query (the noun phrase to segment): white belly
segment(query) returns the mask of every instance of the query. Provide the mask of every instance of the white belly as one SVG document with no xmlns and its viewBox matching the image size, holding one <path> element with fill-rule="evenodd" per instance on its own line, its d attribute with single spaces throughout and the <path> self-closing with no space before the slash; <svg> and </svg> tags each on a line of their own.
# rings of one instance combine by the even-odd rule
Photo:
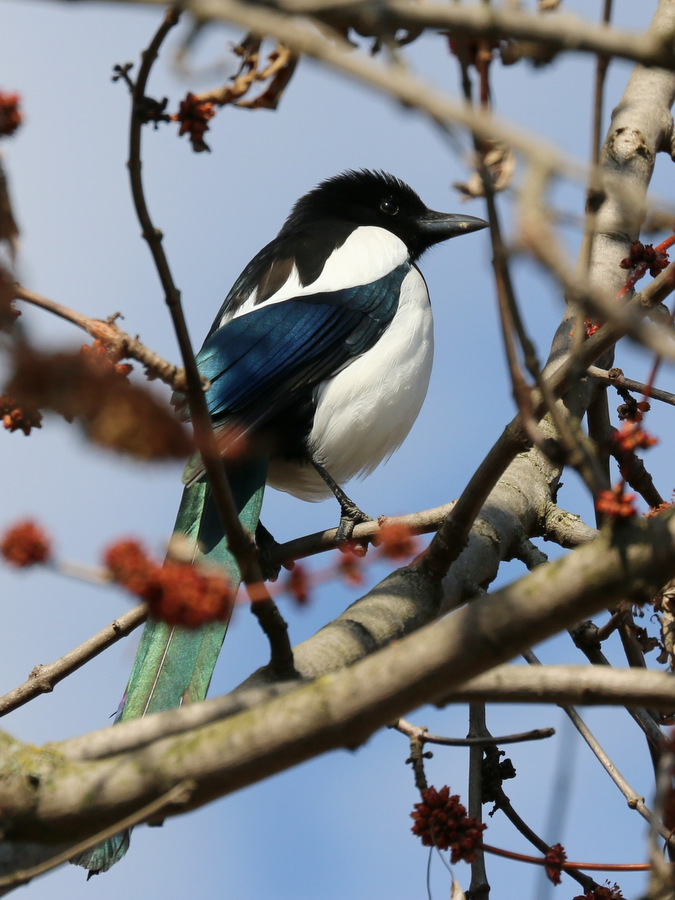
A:
<svg viewBox="0 0 675 900">
<path fill-rule="evenodd" d="M 370 473 L 402 443 L 417 417 L 427 392 L 433 357 L 433 337 L 432 316 L 426 284 L 419 271 L 413 267 L 402 283 L 398 309 L 392 322 L 377 344 L 332 378 L 318 386 L 316 396 L 317 404 L 313 427 L 309 439 L 312 451 L 335 481 L 342 485 L 352 478 Z M 270 466 L 268 481 L 271 486 L 290 493 L 302 499 L 316 501 L 332 494 L 311 465 L 292 464 L 275 459 Z"/>
</svg>

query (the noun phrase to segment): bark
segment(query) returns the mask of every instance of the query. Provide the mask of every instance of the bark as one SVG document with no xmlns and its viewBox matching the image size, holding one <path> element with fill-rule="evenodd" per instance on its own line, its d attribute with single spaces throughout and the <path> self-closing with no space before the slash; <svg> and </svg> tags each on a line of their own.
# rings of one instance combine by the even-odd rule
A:
<svg viewBox="0 0 675 900">
<path fill-rule="evenodd" d="M 675 574 L 675 512 L 654 519 L 627 524 L 551 564 L 539 568 L 512 585 L 470 605 L 342 671 L 313 680 L 252 709 L 169 736 L 140 738 L 148 724 L 151 729 L 164 721 L 178 723 L 194 714 L 189 707 L 117 726 L 101 734 L 114 743 L 95 759 L 82 759 L 87 752 L 87 739 L 50 745 L 36 750 L 4 734 L 0 756 L 0 826 L 7 841 L 61 843 L 66 835 L 74 841 L 116 821 L 159 798 L 176 785 L 185 783 L 187 796 L 161 812 L 165 816 L 189 810 L 331 749 L 357 747 L 375 731 L 425 702 L 444 702 L 454 687 L 603 608 L 618 591 L 638 601 Z M 129 741 L 133 749 L 115 748 L 114 741 Z"/>
</svg>

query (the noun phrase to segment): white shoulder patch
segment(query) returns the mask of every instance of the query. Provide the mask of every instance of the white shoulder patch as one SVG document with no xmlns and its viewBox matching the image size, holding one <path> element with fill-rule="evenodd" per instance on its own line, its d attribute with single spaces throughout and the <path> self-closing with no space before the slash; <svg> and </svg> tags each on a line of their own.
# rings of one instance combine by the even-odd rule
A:
<svg viewBox="0 0 675 900">
<path fill-rule="evenodd" d="M 360 226 L 351 233 L 345 242 L 330 255 L 319 278 L 304 289 L 304 293 L 339 290 L 373 282 L 388 274 L 408 259 L 409 254 L 405 243 L 390 231 L 376 226 Z"/>
</svg>

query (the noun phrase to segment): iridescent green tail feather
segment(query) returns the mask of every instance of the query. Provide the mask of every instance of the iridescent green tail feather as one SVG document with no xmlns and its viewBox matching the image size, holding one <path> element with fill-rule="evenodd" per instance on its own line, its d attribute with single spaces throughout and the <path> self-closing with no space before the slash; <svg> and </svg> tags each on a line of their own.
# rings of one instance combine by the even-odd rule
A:
<svg viewBox="0 0 675 900">
<path fill-rule="evenodd" d="M 229 622 L 216 622 L 198 629 L 172 627 L 151 618 L 144 628 L 122 706 L 115 722 L 122 722 L 154 712 L 175 708 L 185 702 L 198 702 L 205 698 Z M 193 556 L 196 561 L 204 560 L 221 568 L 235 591 L 242 577 L 235 559 L 229 549 L 207 480 L 203 478 L 184 489 L 174 531 L 193 543 Z M 267 471 L 267 460 L 255 460 L 237 469 L 236 478 L 231 479 L 232 489 L 242 525 L 253 535 L 258 524 Z M 91 874 L 107 870 L 125 854 L 129 844 L 129 832 L 123 832 L 70 861 L 89 869 Z"/>
</svg>

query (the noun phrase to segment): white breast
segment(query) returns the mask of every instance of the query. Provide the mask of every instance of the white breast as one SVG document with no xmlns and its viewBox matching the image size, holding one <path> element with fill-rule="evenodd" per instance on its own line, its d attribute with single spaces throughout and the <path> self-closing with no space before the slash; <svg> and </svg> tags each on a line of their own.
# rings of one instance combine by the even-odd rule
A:
<svg viewBox="0 0 675 900">
<path fill-rule="evenodd" d="M 392 322 L 375 345 L 334 377 L 320 385 L 316 392 L 317 406 L 309 443 L 317 458 L 336 481 L 342 485 L 355 476 L 369 474 L 402 443 L 417 417 L 427 392 L 433 357 L 432 314 L 426 285 L 420 272 L 413 267 L 402 282 L 398 309 Z M 329 489 L 310 465 L 292 464 L 277 460 L 271 463 L 268 480 L 272 486 L 306 500 L 318 500 L 331 495 Z"/>
</svg>

